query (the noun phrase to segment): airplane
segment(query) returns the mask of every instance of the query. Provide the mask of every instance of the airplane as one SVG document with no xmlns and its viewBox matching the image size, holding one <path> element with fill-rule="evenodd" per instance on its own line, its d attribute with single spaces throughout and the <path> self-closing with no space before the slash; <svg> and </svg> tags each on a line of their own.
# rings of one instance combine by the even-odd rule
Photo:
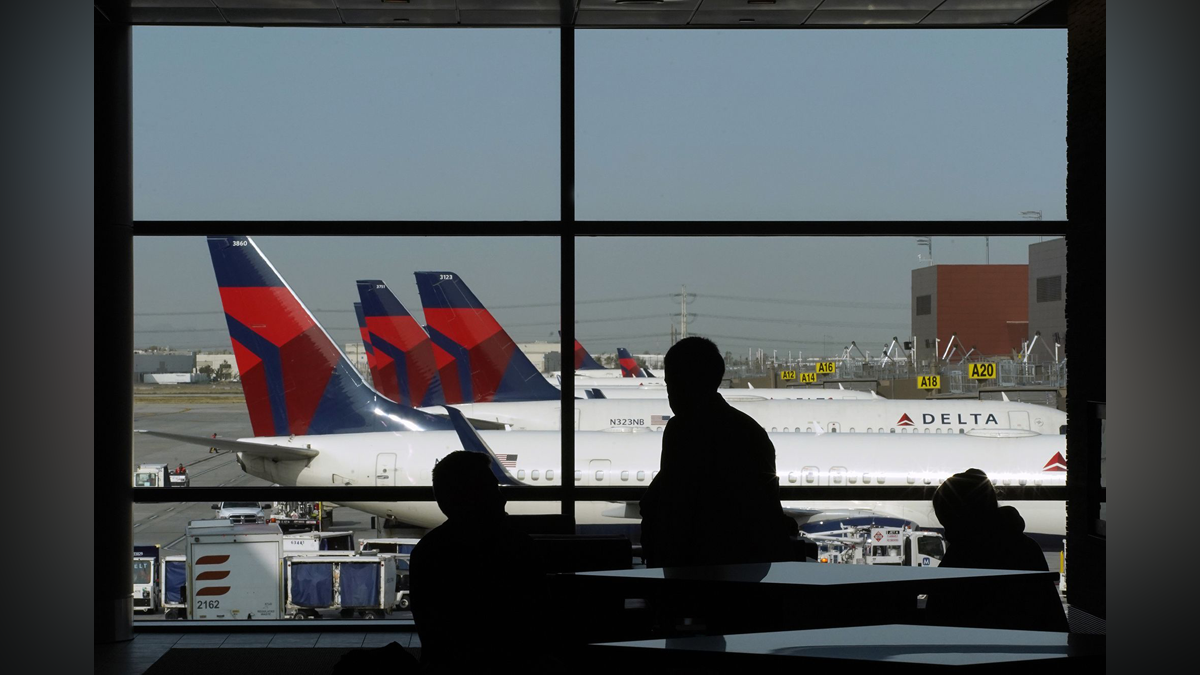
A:
<svg viewBox="0 0 1200 675">
<path fill-rule="evenodd" d="M 624 348 L 622 347 L 617 349 L 618 360 L 622 373 L 622 377 L 628 378 L 641 377 L 645 377 L 633 356 Z"/>
<path fill-rule="evenodd" d="M 1026 435 L 1063 433 L 1066 423 L 1066 413 L 1046 406 L 1008 401 L 952 400 L 898 400 L 878 399 L 874 401 L 837 400 L 726 400 L 730 405 L 754 418 L 767 432 L 813 432 L 819 429 L 834 433 L 963 434 L 1013 437 Z M 653 399 L 594 398 L 575 400 L 575 429 L 579 431 L 662 431 L 673 413 L 666 397 Z M 455 406 L 474 422 L 487 421 L 514 430 L 556 430 L 561 428 L 560 406 L 556 403 L 515 402 L 503 403 L 460 404 Z M 427 406 L 424 411 L 436 414 L 441 411 Z"/>
<path fill-rule="evenodd" d="M 561 395 L 558 389 L 548 382 L 465 284 L 459 283 L 458 276 L 451 272 L 416 272 L 415 276 L 431 340 L 438 347 L 454 357 L 462 401 L 484 402 L 493 401 L 545 401 L 560 400 Z"/>
<path fill-rule="evenodd" d="M 381 393 L 398 402 L 417 406 L 435 415 L 442 409 L 428 406 L 452 403 L 473 421 L 511 430 L 561 430 L 561 396 L 557 388 L 547 388 L 539 378 L 512 376 L 537 370 L 515 345 L 503 356 L 477 347 L 469 368 L 474 381 L 506 382 L 505 400 L 489 399 L 485 388 L 475 387 L 473 402 L 428 401 L 418 404 L 405 394 L 409 384 L 395 385 L 397 374 L 406 372 L 420 392 L 428 391 L 430 378 L 436 380 L 428 337 L 382 280 L 358 281 L 358 288 L 379 363 L 387 364 L 390 356 L 407 365 L 396 370 L 381 365 Z M 870 403 L 829 401 L 770 400 L 756 394 L 762 390 L 721 390 L 731 405 L 750 415 L 768 431 L 811 431 L 821 422 L 832 432 L 893 433 L 985 433 L 1014 435 L 1040 433 L 1058 434 L 1066 423 L 1065 414 L 1047 407 L 1021 403 L 953 400 L 894 401 L 878 398 Z M 457 273 L 450 272 L 418 272 L 418 285 L 437 286 L 440 295 L 428 290 L 421 295 L 445 306 L 434 316 L 459 342 L 446 341 L 448 352 L 482 336 L 500 345 L 512 345 L 511 339 Z M 663 389 L 662 396 L 651 398 L 618 398 L 587 393 L 575 403 L 575 431 L 635 431 L 662 430 L 672 413 Z M 628 350 L 617 350 L 626 373 L 638 368 Z M 847 390 L 806 390 L 815 393 Z M 399 397 L 388 392 L 400 389 Z"/>
<path fill-rule="evenodd" d="M 462 412 L 449 405 L 444 418 L 389 401 L 367 385 L 249 237 L 209 237 L 209 245 L 232 342 L 239 365 L 254 436 L 236 440 L 141 430 L 138 432 L 235 453 L 244 472 L 283 485 L 431 485 L 431 470 L 438 459 L 459 449 L 486 454 L 499 483 L 506 485 L 555 485 L 571 479 L 578 485 L 648 485 L 657 471 L 661 445 L 659 435 L 575 432 L 576 461 L 569 479 L 560 468 L 560 433 L 543 431 L 482 431 L 475 429 Z M 768 433 L 776 449 L 780 484 L 805 486 L 932 485 L 971 466 L 984 470 L 997 485 L 1065 485 L 1064 437 L 1050 434 L 1005 439 L 965 435 L 804 433 Z M 788 500 L 782 506 L 804 528 L 838 529 L 828 523 L 867 519 L 876 523 L 938 527 L 929 501 L 822 501 Z M 431 528 L 445 520 L 435 503 L 342 502 L 349 507 Z M 581 525 L 635 525 L 639 519 L 636 503 L 580 501 L 576 505 L 576 520 Z M 1064 502 L 1020 502 L 1028 531 L 1058 536 L 1065 532 Z M 508 513 L 557 513 L 556 503 L 508 503 Z M 720 482 L 720 467 L 713 467 L 713 482 Z"/>
<path fill-rule="evenodd" d="M 372 369 L 372 375 L 380 392 L 393 401 L 414 407 L 458 403 L 463 400 L 453 357 L 434 345 L 427 334 L 381 280 L 358 280 L 356 284 L 365 320 L 378 364 L 378 375 Z M 438 351 L 445 356 L 439 369 Z M 443 388 L 443 373 L 449 386 Z"/>
<path fill-rule="evenodd" d="M 576 372 L 583 371 L 592 371 L 609 370 L 597 362 L 592 357 L 579 341 L 580 340 L 574 339 L 574 368 Z"/>
<path fill-rule="evenodd" d="M 368 364 L 368 369 L 371 374 L 373 386 L 379 387 L 379 376 L 377 370 L 377 365 L 373 348 L 370 340 L 364 313 L 361 303 L 354 303 L 354 309 Z"/>
</svg>

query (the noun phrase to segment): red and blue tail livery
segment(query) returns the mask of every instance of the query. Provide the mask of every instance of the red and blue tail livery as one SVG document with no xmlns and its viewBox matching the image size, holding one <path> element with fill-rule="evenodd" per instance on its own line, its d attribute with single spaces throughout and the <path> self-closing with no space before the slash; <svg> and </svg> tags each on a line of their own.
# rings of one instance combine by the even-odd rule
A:
<svg viewBox="0 0 1200 675">
<path fill-rule="evenodd" d="M 605 368 L 597 362 L 592 357 L 577 339 L 574 341 L 574 361 L 576 370 L 603 370 Z"/>
<path fill-rule="evenodd" d="M 208 244 L 255 437 L 453 428 L 448 420 L 390 402 L 369 387 L 249 237 L 208 237 Z"/>
<path fill-rule="evenodd" d="M 455 359 L 458 382 L 465 402 L 559 400 L 562 394 L 543 377 L 456 273 L 449 272 L 415 272 L 416 280 L 432 342 Z"/>
<path fill-rule="evenodd" d="M 622 377 L 644 377 L 636 361 L 627 349 L 623 348 L 618 348 L 617 352 L 618 356 L 618 360 L 622 371 Z"/>
<path fill-rule="evenodd" d="M 379 376 L 377 372 L 377 365 L 373 348 L 370 341 L 364 314 L 361 303 L 353 303 L 360 334 L 363 341 L 364 349 L 368 363 L 368 367 L 372 377 L 373 385 L 378 391 L 379 388 Z"/>
<path fill-rule="evenodd" d="M 402 404 L 417 407 L 445 404 L 432 344 L 428 336 L 399 300 L 381 280 L 358 280 L 357 285 L 370 339 L 375 351 L 379 373 L 375 385 L 383 395 Z"/>
</svg>

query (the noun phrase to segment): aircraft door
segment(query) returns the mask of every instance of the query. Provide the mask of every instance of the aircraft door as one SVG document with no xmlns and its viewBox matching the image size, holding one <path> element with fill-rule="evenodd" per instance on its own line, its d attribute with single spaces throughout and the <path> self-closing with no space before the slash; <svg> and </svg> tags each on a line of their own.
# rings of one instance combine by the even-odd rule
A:
<svg viewBox="0 0 1200 675">
<path fill-rule="evenodd" d="M 591 460 L 589 463 L 589 469 L 585 477 L 585 484 L 602 485 L 608 484 L 611 481 L 609 476 L 611 464 L 611 460 Z"/>
<path fill-rule="evenodd" d="M 835 433 L 840 431 L 840 426 L 838 422 L 832 421 L 828 423 L 828 427 L 827 431 L 831 433 Z"/>
<path fill-rule="evenodd" d="M 375 475 L 375 484 L 378 486 L 395 486 L 395 481 L 396 453 L 381 453 L 377 455 L 377 463 Z"/>
<path fill-rule="evenodd" d="M 830 484 L 835 485 L 840 485 L 844 484 L 845 478 L 847 471 L 846 467 L 837 466 L 831 468 L 829 472 L 830 480 Z"/>
<path fill-rule="evenodd" d="M 1027 430 L 1031 428 L 1029 414 L 1027 411 L 1010 411 L 1009 414 L 1010 427 L 1014 429 L 1023 429 Z"/>
</svg>

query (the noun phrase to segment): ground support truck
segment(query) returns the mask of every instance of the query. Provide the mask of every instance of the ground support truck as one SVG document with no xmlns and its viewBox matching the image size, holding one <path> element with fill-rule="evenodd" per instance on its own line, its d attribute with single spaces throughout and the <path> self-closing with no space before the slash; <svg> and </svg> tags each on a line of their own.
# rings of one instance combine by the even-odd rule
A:
<svg viewBox="0 0 1200 675">
<path fill-rule="evenodd" d="M 945 552 L 945 544 L 941 533 L 901 527 L 854 526 L 841 529 L 842 530 L 809 535 L 819 544 L 819 562 L 922 567 L 938 567 Z"/>
<path fill-rule="evenodd" d="M 284 606 L 282 532 L 277 524 L 257 523 L 232 525 L 228 520 L 191 521 L 187 529 L 187 570 L 186 593 L 189 619 L 218 620 L 281 619 Z"/>
<path fill-rule="evenodd" d="M 367 619 L 378 619 L 393 611 L 397 603 L 396 584 L 396 565 L 398 557 L 392 554 L 372 555 L 299 555 L 285 557 L 286 585 L 286 610 L 288 615 L 296 619 L 320 618 L 320 610 L 336 610 L 344 617 L 357 614 Z"/>
<path fill-rule="evenodd" d="M 132 558 L 133 572 L 133 583 L 132 592 L 133 608 L 135 612 L 141 611 L 153 614 L 158 612 L 160 601 L 158 578 L 159 577 L 158 566 L 160 551 L 158 545 L 135 545 Z"/>
</svg>

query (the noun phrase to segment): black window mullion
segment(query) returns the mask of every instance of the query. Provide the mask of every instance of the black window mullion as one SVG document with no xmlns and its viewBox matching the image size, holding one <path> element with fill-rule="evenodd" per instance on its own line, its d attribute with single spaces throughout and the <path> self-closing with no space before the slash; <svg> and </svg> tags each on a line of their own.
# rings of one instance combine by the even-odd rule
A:
<svg viewBox="0 0 1200 675">
<path fill-rule="evenodd" d="M 575 34 L 573 26 L 574 0 L 560 0 L 561 23 L 560 30 L 560 249 L 561 403 L 560 433 L 561 455 L 561 512 L 566 526 L 571 532 L 575 532 L 575 497 L 574 474 L 575 459 L 574 412 L 575 271 L 574 258 L 574 236 L 575 208 L 574 199 L 575 159 Z"/>
</svg>

